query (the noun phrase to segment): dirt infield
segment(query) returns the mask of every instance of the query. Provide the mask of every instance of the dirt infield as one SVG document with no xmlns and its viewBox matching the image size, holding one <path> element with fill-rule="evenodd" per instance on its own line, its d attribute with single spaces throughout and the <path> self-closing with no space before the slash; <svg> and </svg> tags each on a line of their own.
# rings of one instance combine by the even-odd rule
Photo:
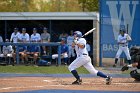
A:
<svg viewBox="0 0 140 93">
<path fill-rule="evenodd" d="M 57 89 L 74 90 L 100 90 L 117 91 L 140 91 L 140 83 L 136 83 L 132 78 L 113 78 L 112 83 L 111 85 L 107 85 L 105 84 L 105 80 L 101 78 L 83 78 L 83 82 L 82 85 L 71 85 L 71 82 L 76 79 L 72 78 L 63 78 L 45 77 L 11 77 L 9 78 L 0 78 L 0 92 L 12 92 L 23 91 L 32 90 L 51 89 Z"/>
</svg>

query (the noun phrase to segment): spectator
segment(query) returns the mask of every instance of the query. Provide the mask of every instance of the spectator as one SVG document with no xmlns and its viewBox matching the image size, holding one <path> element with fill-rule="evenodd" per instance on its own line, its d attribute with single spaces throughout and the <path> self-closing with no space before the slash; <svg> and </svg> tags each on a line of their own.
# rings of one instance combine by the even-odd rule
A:
<svg viewBox="0 0 140 93">
<path fill-rule="evenodd" d="M 73 47 L 72 49 L 72 44 L 74 40 L 73 31 L 72 29 L 70 32 L 70 34 L 67 38 L 67 44 L 69 49 L 68 53 L 68 57 L 69 57 L 71 63 L 73 61 L 75 56 L 74 49 Z"/>
<path fill-rule="evenodd" d="M 43 28 L 43 33 L 41 35 L 41 39 L 43 43 L 47 43 L 50 42 L 50 33 L 49 35 L 48 31 L 46 27 Z M 49 51 L 48 47 L 44 46 L 42 46 L 44 55 L 46 55 L 46 50 L 49 52 Z M 47 48 L 48 49 L 46 49 L 46 48 Z"/>
<path fill-rule="evenodd" d="M 33 56 L 33 61 L 35 65 L 37 63 L 37 59 L 39 55 L 40 50 L 40 46 L 37 46 L 33 45 L 28 47 L 28 52 L 27 53 L 28 55 Z M 41 41 L 41 37 L 39 33 L 37 33 L 37 29 L 35 28 L 33 28 L 33 34 L 31 36 L 30 41 L 34 43 L 35 42 L 40 42 Z"/>
<path fill-rule="evenodd" d="M 22 63 L 23 63 L 27 64 L 28 60 L 27 55 L 26 51 L 27 53 L 27 46 L 26 46 L 20 45 L 22 46 L 18 46 L 19 50 L 19 55 L 20 53 Z M 22 32 L 19 37 L 19 41 L 20 43 L 24 43 L 29 42 L 29 35 L 30 34 L 26 33 L 26 28 L 22 28 Z M 14 52 L 13 57 L 14 61 L 16 61 L 16 54 Z"/>
<path fill-rule="evenodd" d="M 11 57 L 12 57 L 13 51 L 13 50 L 11 45 L 7 45 L 9 46 L 3 46 L 2 53 L 0 56 L 3 57 L 8 57 L 9 61 Z M 6 39 L 5 42 L 9 42 L 9 39 Z M 11 60 L 9 63 L 7 60 L 7 66 L 10 62 L 11 65 Z M 14 62 L 12 62 L 13 67 L 14 66 Z"/>
<path fill-rule="evenodd" d="M 18 38 L 20 35 L 19 31 L 18 33 L 18 28 L 14 28 L 14 31 L 11 35 L 10 42 L 17 43 L 18 42 Z"/>
<path fill-rule="evenodd" d="M 28 62 L 27 52 L 26 54 L 27 50 L 27 46 L 21 46 L 23 45 L 19 46 L 18 45 L 19 53 L 20 57 L 21 55 L 21 63 L 27 64 Z M 14 64 L 16 61 L 16 53 L 13 53 Z"/>
<path fill-rule="evenodd" d="M 41 37 L 39 33 L 37 33 L 37 29 L 35 28 L 33 28 L 33 34 L 31 36 L 30 41 L 33 42 L 41 42 Z"/>
<path fill-rule="evenodd" d="M 1 35 L 0 36 L 0 42 L 3 42 L 3 39 Z M 0 54 L 1 52 L 1 45 L 0 47 Z"/>
<path fill-rule="evenodd" d="M 90 57 L 91 51 L 91 47 L 89 41 L 87 41 L 86 48 L 88 52 L 88 53 Z"/>
<path fill-rule="evenodd" d="M 36 66 L 37 62 L 37 59 L 39 55 L 40 49 L 40 47 L 38 46 L 32 45 L 34 46 L 29 46 L 28 49 L 27 53 L 29 58 L 29 56 L 33 56 L 33 62 Z"/>
<path fill-rule="evenodd" d="M 22 32 L 19 37 L 19 41 L 24 43 L 25 42 L 29 42 L 29 35 L 30 34 L 26 33 L 26 28 L 22 28 Z"/>
<path fill-rule="evenodd" d="M 65 65 L 67 65 L 68 52 L 68 47 L 66 43 L 66 39 L 64 38 L 62 38 L 61 41 L 61 57 L 65 59 L 64 60 Z M 58 58 L 58 54 L 53 54 L 52 57 L 52 59 L 54 59 Z"/>
</svg>

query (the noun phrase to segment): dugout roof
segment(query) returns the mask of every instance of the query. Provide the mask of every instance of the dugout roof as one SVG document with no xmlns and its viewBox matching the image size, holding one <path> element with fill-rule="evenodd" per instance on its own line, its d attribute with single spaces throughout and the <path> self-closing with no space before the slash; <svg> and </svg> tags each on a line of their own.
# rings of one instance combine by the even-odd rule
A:
<svg viewBox="0 0 140 93">
<path fill-rule="evenodd" d="M 99 14 L 96 12 L 1 12 L 0 15 L 0 20 L 96 20 L 100 19 L 98 17 Z"/>
</svg>

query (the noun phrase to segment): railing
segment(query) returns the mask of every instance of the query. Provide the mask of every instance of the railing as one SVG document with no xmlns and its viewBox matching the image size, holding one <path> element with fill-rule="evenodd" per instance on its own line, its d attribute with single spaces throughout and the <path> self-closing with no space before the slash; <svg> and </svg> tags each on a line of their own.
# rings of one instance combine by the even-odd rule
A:
<svg viewBox="0 0 140 93">
<path fill-rule="evenodd" d="M 9 42 L 3 43 L 5 42 L 0 42 L 0 46 L 10 45 L 15 46 L 16 46 L 16 56 L 17 64 L 19 64 L 19 50 L 18 46 L 30 46 L 34 45 L 39 46 L 58 46 L 58 65 L 61 65 L 61 47 L 59 42 L 55 42 L 43 43 L 38 43 L 40 42 L 35 43 L 31 42 L 33 43 L 13 43 Z"/>
</svg>

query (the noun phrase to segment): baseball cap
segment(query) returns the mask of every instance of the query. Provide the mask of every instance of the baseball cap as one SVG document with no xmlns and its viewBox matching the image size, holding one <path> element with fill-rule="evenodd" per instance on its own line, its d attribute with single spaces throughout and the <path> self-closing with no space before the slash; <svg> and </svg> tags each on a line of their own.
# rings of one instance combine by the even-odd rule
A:
<svg viewBox="0 0 140 93">
<path fill-rule="evenodd" d="M 38 30 L 35 28 L 33 28 L 33 30 Z"/>
<path fill-rule="evenodd" d="M 22 28 L 22 31 L 26 31 L 26 28 Z"/>
<path fill-rule="evenodd" d="M 48 30 L 48 28 L 44 27 L 43 30 Z"/>
<path fill-rule="evenodd" d="M 14 30 L 18 30 L 18 28 L 14 28 Z"/>
<path fill-rule="evenodd" d="M 61 38 L 61 41 L 66 41 L 66 39 L 65 38 Z"/>
</svg>

